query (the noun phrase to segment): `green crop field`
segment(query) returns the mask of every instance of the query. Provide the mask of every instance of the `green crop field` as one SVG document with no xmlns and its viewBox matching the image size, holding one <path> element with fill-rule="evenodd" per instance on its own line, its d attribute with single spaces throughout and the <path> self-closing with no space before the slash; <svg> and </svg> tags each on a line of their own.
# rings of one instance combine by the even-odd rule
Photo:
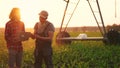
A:
<svg viewBox="0 0 120 68">
<path fill-rule="evenodd" d="M 53 60 L 54 68 L 120 68 L 120 46 L 118 45 L 106 45 L 101 41 L 74 41 L 69 45 L 58 45 L 55 43 L 55 39 L 54 38 L 54 42 L 52 46 L 53 48 Z M 33 54 L 35 45 L 34 40 L 30 39 L 27 41 L 23 42 L 24 52 L 22 66 L 22 68 L 33 68 L 34 61 L 34 57 Z M 2 31 L 0 34 L 0 68 L 8 68 L 8 63 L 7 65 L 8 59 L 8 52 L 6 47 L 6 43 L 4 39 L 4 34 Z M 87 32 L 88 36 L 101 36 L 100 33 L 95 33 L 91 32 L 93 33 Z M 77 36 L 80 32 L 71 32 L 70 35 L 73 36 Z M 56 36 L 56 33 L 55 34 Z M 43 66 L 44 68 L 44 65 Z"/>
</svg>

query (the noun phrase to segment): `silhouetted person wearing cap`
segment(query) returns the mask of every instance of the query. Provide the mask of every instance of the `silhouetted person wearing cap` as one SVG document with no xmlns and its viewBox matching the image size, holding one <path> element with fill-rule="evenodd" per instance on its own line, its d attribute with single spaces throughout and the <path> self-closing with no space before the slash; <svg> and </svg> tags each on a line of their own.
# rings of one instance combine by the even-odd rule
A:
<svg viewBox="0 0 120 68">
<path fill-rule="evenodd" d="M 6 23 L 5 30 L 5 38 L 8 50 L 8 64 L 9 68 L 20 68 L 21 66 L 22 60 L 23 50 L 22 43 L 22 39 L 21 41 L 19 36 L 21 32 L 25 32 L 25 28 L 24 24 L 20 19 L 20 12 L 19 8 L 13 8 L 10 13 L 9 18 L 10 20 Z M 15 64 L 16 67 L 14 67 Z"/>
<path fill-rule="evenodd" d="M 53 68 L 52 57 L 52 48 L 51 43 L 52 45 L 52 40 L 54 33 L 55 29 L 53 25 L 53 24 L 48 21 L 47 20 L 48 16 L 48 12 L 44 10 L 40 12 L 39 17 L 39 22 L 36 23 L 34 27 L 34 35 L 36 39 L 35 44 L 36 46 L 35 47 L 34 56 L 35 60 L 34 67 L 37 68 L 42 68 L 43 60 L 45 62 L 46 68 Z"/>
</svg>

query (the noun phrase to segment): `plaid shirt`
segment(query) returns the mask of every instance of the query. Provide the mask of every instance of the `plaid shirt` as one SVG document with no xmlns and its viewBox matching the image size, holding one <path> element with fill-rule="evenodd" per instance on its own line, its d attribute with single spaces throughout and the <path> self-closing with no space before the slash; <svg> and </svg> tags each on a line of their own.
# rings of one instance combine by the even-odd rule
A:
<svg viewBox="0 0 120 68">
<path fill-rule="evenodd" d="M 21 42 L 19 36 L 21 32 L 25 32 L 25 30 L 24 23 L 20 21 L 11 20 L 7 22 L 5 28 L 5 41 L 6 39 L 8 49 L 13 49 L 17 51 L 19 51 L 23 50 L 22 44 L 22 40 Z"/>
</svg>

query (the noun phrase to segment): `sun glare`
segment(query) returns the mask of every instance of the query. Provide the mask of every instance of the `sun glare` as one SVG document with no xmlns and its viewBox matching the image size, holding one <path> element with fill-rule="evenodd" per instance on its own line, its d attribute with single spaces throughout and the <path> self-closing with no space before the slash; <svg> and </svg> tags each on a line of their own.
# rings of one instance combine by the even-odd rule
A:
<svg viewBox="0 0 120 68">
<path fill-rule="evenodd" d="M 25 23 L 25 27 L 29 27 L 33 28 L 35 24 L 35 23 L 39 21 L 38 13 L 42 10 L 47 10 L 49 14 L 48 20 L 54 24 L 56 28 L 57 27 L 60 27 L 62 20 L 64 12 L 66 6 L 66 2 L 63 1 L 65 0 L 51 0 L 53 1 L 49 0 L 0 0 L 0 27 L 4 27 L 4 26 L 9 19 L 9 14 L 11 10 L 11 9 L 15 7 L 20 8 L 21 12 L 21 20 Z M 97 26 L 97 25 L 94 18 L 89 6 L 86 0 L 81 0 L 80 3 L 77 8 L 70 21 L 70 24 L 67 26 L 71 27 L 88 26 Z M 114 23 L 115 21 L 117 25 L 120 21 L 120 17 L 119 14 L 120 16 L 119 10 L 120 12 L 119 6 L 120 8 L 119 0 L 117 0 L 116 11 L 117 17 L 114 17 L 115 12 L 114 8 L 115 10 L 114 0 L 110 0 L 108 4 L 108 1 L 104 0 L 99 0 L 100 7 L 102 11 L 101 10 L 103 17 L 103 19 L 105 23 L 105 25 L 110 25 Z M 69 6 L 68 9 L 69 9 L 67 13 L 66 14 L 65 20 L 63 24 L 65 24 L 62 26 L 66 26 L 66 25 L 70 17 L 70 13 L 71 15 L 75 6 L 78 1 L 79 0 L 70 0 Z M 99 11 L 97 10 L 96 10 L 95 6 L 93 2 L 91 0 L 91 3 L 93 3 L 92 6 L 94 6 L 94 11 Z M 74 4 L 70 2 L 75 2 L 75 4 Z M 101 17 L 97 16 L 98 19 Z M 95 14 L 98 15 L 98 14 L 99 13 Z M 75 23 L 77 24 L 74 24 Z"/>
<path fill-rule="evenodd" d="M 35 5 L 37 4 L 32 1 L 34 0 L 29 0 L 31 1 L 26 1 L 22 2 L 24 1 L 19 2 L 18 7 L 20 8 L 21 12 L 21 19 L 25 24 L 26 27 L 34 27 L 35 22 L 39 21 L 38 20 L 38 15 L 37 15 L 39 10 L 38 9 L 37 5 Z M 31 6 L 31 4 L 32 4 L 32 5 Z"/>
<path fill-rule="evenodd" d="M 32 9 L 21 8 L 21 19 L 25 24 L 26 27 L 33 27 L 34 23 L 35 25 L 35 22 L 39 21 L 36 19 L 38 18 L 36 14 L 35 16 L 35 13 L 30 10 Z"/>
</svg>

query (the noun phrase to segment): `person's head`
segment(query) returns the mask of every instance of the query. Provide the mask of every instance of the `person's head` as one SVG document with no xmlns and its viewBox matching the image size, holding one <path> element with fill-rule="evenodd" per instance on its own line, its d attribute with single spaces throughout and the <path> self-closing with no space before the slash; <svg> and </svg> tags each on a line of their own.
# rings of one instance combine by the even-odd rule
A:
<svg viewBox="0 0 120 68">
<path fill-rule="evenodd" d="M 20 20 L 20 9 L 18 8 L 13 8 L 10 13 L 9 18 L 9 19 L 14 20 Z"/>
<path fill-rule="evenodd" d="M 39 14 L 39 19 L 41 23 L 44 23 L 48 17 L 48 12 L 44 10 L 42 10 Z"/>
</svg>

